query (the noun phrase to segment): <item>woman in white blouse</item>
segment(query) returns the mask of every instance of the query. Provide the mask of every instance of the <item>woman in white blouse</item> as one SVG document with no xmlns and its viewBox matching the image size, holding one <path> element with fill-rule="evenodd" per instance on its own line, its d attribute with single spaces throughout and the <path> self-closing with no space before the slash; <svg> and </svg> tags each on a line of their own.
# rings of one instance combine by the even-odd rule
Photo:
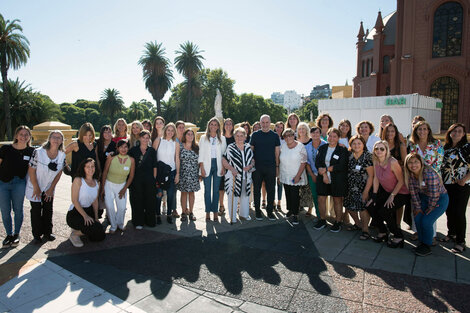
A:
<svg viewBox="0 0 470 313">
<path fill-rule="evenodd" d="M 208 121 L 205 135 L 202 135 L 199 142 L 199 156 L 198 160 L 201 174 L 204 184 L 204 196 L 206 217 L 206 221 L 210 221 L 210 214 L 212 211 L 214 221 L 218 222 L 219 187 L 221 178 L 225 174 L 225 170 L 222 165 L 222 156 L 225 152 L 226 148 L 226 142 L 225 137 L 221 136 L 220 127 L 220 121 L 214 117 Z"/>
<path fill-rule="evenodd" d="M 295 132 L 289 128 L 283 131 L 283 137 L 285 141 L 281 146 L 280 157 L 280 181 L 284 186 L 287 208 L 287 217 L 293 216 L 292 221 L 294 225 L 298 224 L 298 217 L 300 196 L 299 195 L 300 186 L 307 184 L 307 179 L 305 171 L 305 168 L 307 160 L 307 153 L 304 145 L 294 139 Z"/>
<path fill-rule="evenodd" d="M 65 155 L 63 145 L 64 136 L 61 131 L 55 130 L 49 134 L 47 142 L 41 147 L 35 150 L 30 161 L 29 166 L 25 195 L 31 204 L 31 221 L 34 243 L 39 244 L 43 241 L 52 241 L 56 238 L 52 234 L 52 227 L 53 201 L 56 185 L 60 179 L 65 160 Z"/>
</svg>

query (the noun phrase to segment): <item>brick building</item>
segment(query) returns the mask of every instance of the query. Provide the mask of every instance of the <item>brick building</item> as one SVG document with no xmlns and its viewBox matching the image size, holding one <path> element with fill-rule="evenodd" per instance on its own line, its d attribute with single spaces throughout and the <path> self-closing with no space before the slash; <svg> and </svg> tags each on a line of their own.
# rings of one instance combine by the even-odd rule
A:
<svg viewBox="0 0 470 313">
<path fill-rule="evenodd" d="M 416 93 L 441 98 L 443 101 L 441 129 L 446 130 L 452 123 L 463 122 L 470 128 L 470 0 L 397 0 L 397 10 L 383 18 L 380 11 L 373 29 L 365 32 L 361 21 L 357 44 L 357 74 L 353 80 L 354 88 L 354 97 L 365 97 Z"/>
</svg>

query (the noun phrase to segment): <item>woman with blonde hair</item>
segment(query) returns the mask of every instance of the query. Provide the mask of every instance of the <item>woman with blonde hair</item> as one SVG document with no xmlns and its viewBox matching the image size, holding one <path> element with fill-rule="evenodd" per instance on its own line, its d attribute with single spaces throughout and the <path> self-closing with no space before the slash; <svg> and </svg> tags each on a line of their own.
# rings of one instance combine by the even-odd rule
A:
<svg viewBox="0 0 470 313">
<path fill-rule="evenodd" d="M 220 123 L 216 117 L 212 117 L 207 124 L 206 133 L 202 135 L 199 141 L 199 155 L 198 160 L 200 169 L 200 173 L 204 183 L 204 197 L 206 217 L 206 222 L 210 220 L 210 214 L 212 211 L 214 221 L 218 222 L 219 187 L 221 178 L 226 172 L 222 166 L 222 156 L 226 149 L 226 142 L 225 137 L 221 136 Z"/>
<path fill-rule="evenodd" d="M 116 143 L 120 140 L 124 139 L 124 140 L 128 139 L 128 137 L 127 130 L 128 132 L 127 126 L 128 128 L 126 120 L 123 118 L 119 118 L 115 123 L 113 127 L 114 131 L 114 136 L 112 140 Z"/>
<path fill-rule="evenodd" d="M 308 207 L 308 212 L 307 210 L 306 216 L 311 216 L 311 212 L 313 208 L 314 202 L 313 204 L 313 199 L 310 187 L 306 178 L 304 185 L 299 185 L 299 196 L 300 198 L 299 203 L 300 207 Z M 303 144 L 305 148 L 308 145 L 312 142 L 312 138 L 310 138 L 309 133 L 310 130 L 308 124 L 304 122 L 300 122 L 297 127 L 297 141 Z"/>
<path fill-rule="evenodd" d="M 139 144 L 139 135 L 142 130 L 144 130 L 144 128 L 141 122 L 137 120 L 131 123 L 131 133 L 129 139 L 129 143 L 131 148 Z"/>
<path fill-rule="evenodd" d="M 56 239 L 52 234 L 52 230 L 53 200 L 55 192 L 55 188 L 61 176 L 65 161 L 65 155 L 63 147 L 64 136 L 60 130 L 53 130 L 49 135 L 46 143 L 41 147 L 35 150 L 30 160 L 25 195 L 31 204 L 31 222 L 34 241 L 38 244 L 42 242 L 41 235 L 45 241 L 52 241 Z"/>
<path fill-rule="evenodd" d="M 433 242 L 434 234 L 433 226 L 437 220 L 446 210 L 449 202 L 449 198 L 440 176 L 433 168 L 426 164 L 420 155 L 416 153 L 410 153 L 405 160 L 405 183 L 410 191 L 414 218 L 420 244 L 415 250 L 415 254 L 419 256 L 425 256 L 432 253 L 431 246 Z"/>
<path fill-rule="evenodd" d="M 235 142 L 234 133 L 234 123 L 232 119 L 227 117 L 224 121 L 223 126 L 223 136 L 225 137 L 227 146 L 232 143 Z M 225 214 L 224 200 L 225 176 L 221 178 L 221 180 L 219 188 L 219 216 L 221 216 Z"/>
<path fill-rule="evenodd" d="M 379 234 L 373 239 L 377 242 L 388 242 L 387 245 L 392 248 L 403 248 L 404 244 L 403 234 L 399 226 L 396 221 L 396 211 L 409 201 L 409 192 L 404 184 L 403 177 L 403 171 L 397 160 L 390 155 L 389 147 L 387 142 L 382 140 L 375 143 L 373 149 L 374 176 L 373 183 L 373 191 L 371 199 L 368 203 L 368 210 L 370 214 L 374 219 L 379 229 Z M 388 241 L 387 226 L 390 232 L 394 234 L 394 238 Z M 386 221 L 387 228 L 384 223 Z"/>
<path fill-rule="evenodd" d="M 72 154 L 72 159 L 71 170 L 72 182 L 75 177 L 80 163 L 88 158 L 91 158 L 96 161 L 96 165 L 100 174 L 101 170 L 98 155 L 96 148 L 97 144 L 95 140 L 95 130 L 92 124 L 87 122 L 80 127 L 77 141 L 71 143 L 66 147 L 65 152 L 67 154 L 71 152 Z"/>
</svg>

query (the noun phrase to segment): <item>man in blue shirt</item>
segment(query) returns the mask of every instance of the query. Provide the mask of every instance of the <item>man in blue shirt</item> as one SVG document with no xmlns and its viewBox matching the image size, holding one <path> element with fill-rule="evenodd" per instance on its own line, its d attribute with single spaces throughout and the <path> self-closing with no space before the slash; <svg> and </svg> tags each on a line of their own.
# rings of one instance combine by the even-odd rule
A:
<svg viewBox="0 0 470 313">
<path fill-rule="evenodd" d="M 269 220 L 274 220 L 276 219 L 273 213 L 276 177 L 279 175 L 279 165 L 280 143 L 279 136 L 270 129 L 271 121 L 269 115 L 262 115 L 260 119 L 261 129 L 253 133 L 250 140 L 251 147 L 254 153 L 255 165 L 256 170 L 253 174 L 254 200 L 257 220 L 262 220 L 263 218 L 260 208 L 261 187 L 264 180 L 265 184 L 267 195 L 267 207 L 266 205 L 267 215 Z"/>
</svg>

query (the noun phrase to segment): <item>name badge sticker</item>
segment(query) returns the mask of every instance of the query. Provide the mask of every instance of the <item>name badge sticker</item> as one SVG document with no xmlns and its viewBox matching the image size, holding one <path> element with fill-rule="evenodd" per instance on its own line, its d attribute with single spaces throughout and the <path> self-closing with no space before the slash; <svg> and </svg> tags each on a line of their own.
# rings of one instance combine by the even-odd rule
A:
<svg viewBox="0 0 470 313">
<path fill-rule="evenodd" d="M 337 155 L 333 155 L 333 158 L 337 160 L 339 159 L 339 156 Z"/>
<path fill-rule="evenodd" d="M 25 155 L 24 157 L 23 155 L 23 160 L 28 161 L 30 160 L 30 156 Z"/>
<path fill-rule="evenodd" d="M 129 168 L 128 166 L 124 166 L 124 170 L 126 171 L 130 169 Z"/>
<path fill-rule="evenodd" d="M 360 165 L 356 165 L 355 168 L 355 169 L 359 171 L 360 169 L 361 171 L 361 166 Z"/>
<path fill-rule="evenodd" d="M 426 185 L 424 181 L 421 183 L 421 186 L 425 187 Z"/>
</svg>

